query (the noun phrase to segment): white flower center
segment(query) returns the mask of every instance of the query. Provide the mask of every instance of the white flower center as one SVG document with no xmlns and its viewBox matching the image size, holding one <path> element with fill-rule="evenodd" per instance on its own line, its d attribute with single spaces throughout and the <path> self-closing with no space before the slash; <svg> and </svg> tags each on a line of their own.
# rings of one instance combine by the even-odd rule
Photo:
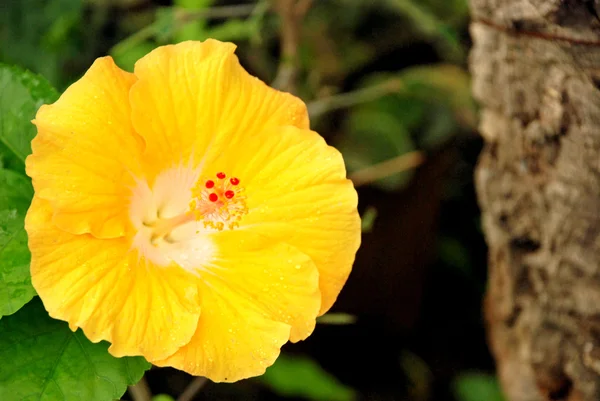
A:
<svg viewBox="0 0 600 401">
<path fill-rule="evenodd" d="M 210 262 L 215 252 L 215 247 L 209 235 L 212 230 L 206 228 L 202 222 L 197 219 L 190 207 L 190 202 L 193 198 L 192 191 L 200 177 L 199 171 L 189 167 L 181 166 L 168 169 L 158 174 L 151 189 L 146 180 L 137 180 L 137 185 L 133 188 L 129 211 L 129 215 L 132 223 L 137 232 L 133 239 L 132 247 L 139 251 L 139 255 L 160 266 L 166 266 L 174 263 L 191 272 L 196 273 Z"/>
</svg>

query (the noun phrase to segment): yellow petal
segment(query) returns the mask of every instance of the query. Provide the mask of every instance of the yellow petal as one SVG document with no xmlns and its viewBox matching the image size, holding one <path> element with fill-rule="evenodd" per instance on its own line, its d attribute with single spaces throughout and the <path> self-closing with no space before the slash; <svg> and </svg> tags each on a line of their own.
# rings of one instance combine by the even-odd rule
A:
<svg viewBox="0 0 600 401">
<path fill-rule="evenodd" d="M 195 164 L 200 162 L 207 149 L 217 146 L 222 141 L 228 142 L 238 135 L 252 136 L 265 127 L 287 124 L 308 128 L 308 117 L 304 103 L 292 95 L 274 90 L 245 71 L 234 54 L 235 45 L 211 40 L 203 42 L 184 42 L 179 44 L 159 47 L 137 62 L 134 73 L 138 79 L 131 89 L 132 119 L 136 129 L 144 138 L 147 145 L 146 158 L 152 161 L 152 168 L 160 169 L 191 160 Z"/>
<path fill-rule="evenodd" d="M 303 339 L 313 331 L 320 304 L 318 284 L 318 274 L 314 265 L 309 258 L 288 245 L 273 242 L 268 239 L 233 230 L 220 232 L 212 236 L 219 249 L 212 265 L 201 268 L 199 284 L 202 312 L 197 331 L 190 343 L 165 360 L 152 362 L 161 366 L 172 366 L 194 375 L 205 376 L 214 381 L 234 381 L 262 374 L 275 360 L 281 347 L 290 337 L 290 324 L 298 337 Z"/>
<path fill-rule="evenodd" d="M 88 338 L 94 342 L 106 340 L 112 343 L 108 351 L 115 356 L 142 355 L 149 359 L 165 358 L 189 341 L 195 331 L 200 313 L 195 277 L 176 266 L 159 268 L 139 259 L 137 252 L 130 250 L 130 244 L 124 239 L 97 239 L 88 234 L 74 235 L 56 228 L 51 221 L 52 212 L 49 202 L 35 196 L 26 218 L 25 227 L 29 235 L 32 282 L 50 315 L 54 318 L 69 322 L 71 329 L 81 327 Z"/>
<path fill-rule="evenodd" d="M 249 230 L 271 238 L 275 241 L 283 241 L 311 257 L 319 271 L 322 300 L 320 314 L 324 313 L 332 306 L 348 277 L 360 242 L 360 220 L 357 210 L 357 195 L 351 181 L 347 180 L 343 159 L 338 151 L 328 146 L 317 133 L 289 126 L 267 129 L 253 137 L 246 136 L 237 138 L 222 149 L 209 155 L 209 166 L 215 171 L 227 171 L 240 179 L 240 185 L 244 186 L 247 205 L 249 212 L 240 222 L 239 230 Z"/>
<path fill-rule="evenodd" d="M 288 244 L 273 242 L 270 238 L 256 235 L 246 231 L 236 230 L 227 230 L 216 233 L 210 237 L 219 247 L 219 254 L 214 258 L 213 272 L 225 283 L 241 295 L 256 302 L 262 310 L 266 312 L 271 319 L 292 325 L 291 340 L 296 341 L 307 338 L 314 329 L 321 302 L 321 296 L 319 286 L 319 273 L 313 261 L 306 255 Z"/>
<path fill-rule="evenodd" d="M 127 209 L 123 205 L 129 195 L 126 187 L 133 183 L 132 175 L 138 175 L 143 141 L 133 130 L 130 120 L 129 90 L 135 79 L 133 75 L 119 69 L 109 56 L 97 60 L 83 77 L 67 89 L 56 103 L 40 107 L 34 122 L 39 132 L 32 142 L 33 153 L 26 160 L 27 174 L 32 177 L 36 195 L 50 202 L 54 211 L 54 222 L 61 228 L 74 234 L 91 233 L 98 238 L 112 238 L 124 235 L 127 227 Z"/>
</svg>

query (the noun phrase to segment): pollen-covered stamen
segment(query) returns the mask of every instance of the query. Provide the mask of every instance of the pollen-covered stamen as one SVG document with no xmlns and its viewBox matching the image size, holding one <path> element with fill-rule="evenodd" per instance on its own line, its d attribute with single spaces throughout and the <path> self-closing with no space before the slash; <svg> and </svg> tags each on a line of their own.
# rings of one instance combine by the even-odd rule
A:
<svg viewBox="0 0 600 401">
<path fill-rule="evenodd" d="M 241 219 L 247 212 L 243 187 L 239 187 L 240 181 L 236 176 L 226 180 L 227 175 L 223 172 L 216 173 L 217 181 L 211 180 L 201 179 L 192 190 L 193 199 L 190 203 L 190 210 L 195 216 L 197 220 L 202 220 L 205 227 L 221 230 L 226 227 L 232 229 L 238 226 Z"/>
</svg>

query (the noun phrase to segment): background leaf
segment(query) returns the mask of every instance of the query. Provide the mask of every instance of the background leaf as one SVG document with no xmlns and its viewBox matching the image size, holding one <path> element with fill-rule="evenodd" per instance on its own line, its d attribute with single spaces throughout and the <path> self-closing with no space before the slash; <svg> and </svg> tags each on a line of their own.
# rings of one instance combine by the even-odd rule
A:
<svg viewBox="0 0 600 401">
<path fill-rule="evenodd" d="M 74 333 L 69 330 L 67 323 L 49 318 L 39 298 L 35 298 L 17 313 L 0 321 L 0 360 L 11 362 L 0 364 L 0 400 L 81 401 L 106 401 L 118 399 L 123 395 L 129 385 L 136 383 L 150 366 L 142 357 L 113 358 L 107 351 L 108 344 L 104 342 L 94 344 L 89 341 L 80 330 Z"/>
<path fill-rule="evenodd" d="M 25 214 L 27 210 L 33 195 L 33 189 L 29 180 L 26 176 L 10 170 L 4 169 L 0 169 L 0 210 L 15 209 L 21 214 Z"/>
<path fill-rule="evenodd" d="M 317 323 L 321 324 L 340 325 L 344 325 L 353 324 L 357 322 L 357 317 L 353 315 L 346 313 L 337 313 L 328 313 L 317 318 Z"/>
<path fill-rule="evenodd" d="M 152 401 L 176 401 L 171 396 L 164 394 L 160 394 L 158 395 L 157 395 L 152 398 Z"/>
<path fill-rule="evenodd" d="M 43 0 L 10 0 L 2 2 L 2 11 L 0 15 L 0 60 L 21 65 L 43 75 L 56 85 L 63 83 L 66 64 L 67 59 L 78 56 L 87 51 L 80 47 L 82 33 L 81 28 L 81 20 L 83 12 L 83 0 L 55 0 L 51 1 Z"/>
<path fill-rule="evenodd" d="M 29 269 L 30 254 L 27 245 L 27 237 L 24 227 L 24 217 L 33 193 L 31 185 L 27 178 L 15 172 L 0 168 L 0 317 L 14 313 L 31 300 L 36 293 L 31 284 Z"/>
<path fill-rule="evenodd" d="M 314 361 L 306 357 L 294 355 L 281 354 L 273 366 L 267 369 L 265 374 L 258 379 L 269 387 L 275 392 L 280 395 L 288 397 L 300 397 L 312 400 L 327 401 L 346 401 L 355 399 L 356 397 L 354 390 L 342 384 L 334 377 L 325 371 Z"/>
<path fill-rule="evenodd" d="M 370 87 L 395 82 L 399 89 L 376 100 L 353 107 L 346 118 L 344 125 L 345 135 L 335 143 L 343 155 L 349 171 L 356 171 L 399 156 L 418 149 L 437 149 L 460 132 L 474 129 L 477 120 L 475 103 L 470 95 L 470 78 L 464 69 L 448 64 L 436 64 L 407 68 L 399 73 L 381 73 L 373 74 L 363 81 L 361 87 Z M 386 190 L 395 190 L 403 188 L 411 179 L 414 171 L 408 170 L 391 175 L 375 182 L 374 185 Z"/>
<path fill-rule="evenodd" d="M 483 400 L 488 401 L 504 401 L 504 398 L 497 380 L 495 376 L 493 375 L 481 373 L 464 373 L 456 378 L 454 382 L 454 390 L 455 396 L 458 401 L 479 401 Z"/>
<path fill-rule="evenodd" d="M 27 245 L 27 237 L 24 227 L 24 217 L 33 193 L 29 179 L 23 175 L 25 158 L 31 151 L 30 141 L 35 135 L 35 127 L 30 123 L 41 104 L 53 102 L 58 97 L 57 93 L 44 78 L 18 68 L 0 64 L 0 241 L 0 317 L 15 313 L 35 295 L 30 279 L 29 268 L 30 255 Z"/>
<path fill-rule="evenodd" d="M 181 26 L 175 33 L 174 38 L 176 42 L 188 40 L 198 40 L 205 39 L 207 24 L 206 19 L 200 19 Z M 198 10 L 210 7 L 214 2 L 214 0 L 175 0 L 174 4 L 184 9 L 191 10 Z"/>
<path fill-rule="evenodd" d="M 52 103 L 58 98 L 58 94 L 44 78 L 19 68 L 0 64 L 0 145 L 0 159 L 3 167 L 24 172 L 24 160 L 31 151 L 30 143 L 36 132 L 35 127 L 31 122 L 40 106 L 45 103 Z"/>
</svg>

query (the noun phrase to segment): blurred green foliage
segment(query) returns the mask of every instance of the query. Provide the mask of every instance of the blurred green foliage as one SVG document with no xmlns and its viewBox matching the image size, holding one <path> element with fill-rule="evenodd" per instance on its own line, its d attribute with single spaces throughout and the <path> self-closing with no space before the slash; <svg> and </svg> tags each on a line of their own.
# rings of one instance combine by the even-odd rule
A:
<svg viewBox="0 0 600 401">
<path fill-rule="evenodd" d="M 204 40 L 208 38 L 212 38 L 224 41 L 242 41 L 259 36 L 260 22 L 269 5 L 264 0 L 255 5 L 226 6 L 210 9 L 215 0 L 175 0 L 172 7 L 157 8 L 154 20 L 147 25 L 113 47 L 110 52 L 119 66 L 127 70 L 131 71 L 136 60 L 143 56 L 158 45 L 170 43 L 176 43 L 188 40 Z M 228 15 L 240 15 L 245 18 L 229 18 L 216 25 L 209 25 L 209 19 L 222 17 Z"/>
<path fill-rule="evenodd" d="M 32 286 L 29 271 L 30 254 L 27 245 L 27 236 L 23 227 L 25 214 L 33 194 L 33 190 L 27 178 L 20 174 L 6 169 L 0 169 L 0 260 L 4 261 L 0 265 L 0 318 L 15 313 L 36 295 L 35 291 Z"/>
<path fill-rule="evenodd" d="M 31 122 L 37 110 L 42 104 L 54 102 L 58 97 L 58 93 L 42 76 L 36 75 L 18 68 L 0 64 L 0 167 L 24 172 L 25 157 L 31 152 L 31 141 L 35 135 L 35 128 Z"/>
<path fill-rule="evenodd" d="M 376 100 L 356 106 L 350 112 L 345 122 L 345 136 L 337 144 L 344 155 L 347 166 L 350 171 L 355 171 L 418 149 L 430 150 L 438 147 L 461 130 L 472 129 L 476 122 L 475 105 L 470 94 L 468 74 L 460 68 L 452 65 L 439 64 L 408 68 L 398 73 L 382 73 L 371 76 L 364 81 L 362 87 L 372 87 L 386 82 L 395 84 L 397 90 Z M 410 180 L 411 172 L 401 172 L 376 182 L 382 188 L 392 190 L 402 187 Z"/>
<path fill-rule="evenodd" d="M 8 4 L 3 3 L 0 16 L 0 61 L 7 63 L 20 65 L 42 75 L 55 84 L 64 83 L 65 78 L 63 68 L 72 58 L 77 56 L 82 24 L 83 6 L 81 0 L 8 0 Z"/>
<path fill-rule="evenodd" d="M 176 400 L 172 397 L 166 394 L 160 394 L 152 397 L 152 401 L 174 401 Z"/>
<path fill-rule="evenodd" d="M 32 286 L 29 271 L 30 254 L 27 245 L 27 236 L 24 229 L 24 218 L 33 194 L 29 178 L 25 176 L 25 158 L 31 151 L 30 143 L 35 134 L 35 127 L 30 123 L 37 109 L 43 104 L 55 101 L 59 95 L 44 78 L 16 67 L 0 64 L 0 262 L 0 318 L 15 313 L 36 295 Z"/>
<path fill-rule="evenodd" d="M 377 209 L 371 206 L 366 209 L 361 217 L 361 229 L 362 233 L 367 233 L 372 232 L 374 222 L 377 217 Z"/>
<path fill-rule="evenodd" d="M 455 394 L 458 401 L 504 401 L 505 399 L 502 394 L 497 378 L 491 375 L 482 373 L 463 373 L 455 379 L 453 385 Z"/>
<path fill-rule="evenodd" d="M 324 315 L 317 318 L 317 323 L 323 324 L 340 325 L 344 325 L 356 323 L 357 317 L 350 314 L 344 313 L 328 313 Z"/>
<path fill-rule="evenodd" d="M 355 391 L 348 387 L 341 384 L 332 376 L 327 373 L 315 362 L 303 356 L 281 354 L 273 366 L 267 369 L 266 373 L 256 380 L 258 380 L 264 383 L 278 394 L 289 397 L 300 397 L 311 400 L 320 401 L 350 401 L 356 399 L 356 395 Z"/>
</svg>

